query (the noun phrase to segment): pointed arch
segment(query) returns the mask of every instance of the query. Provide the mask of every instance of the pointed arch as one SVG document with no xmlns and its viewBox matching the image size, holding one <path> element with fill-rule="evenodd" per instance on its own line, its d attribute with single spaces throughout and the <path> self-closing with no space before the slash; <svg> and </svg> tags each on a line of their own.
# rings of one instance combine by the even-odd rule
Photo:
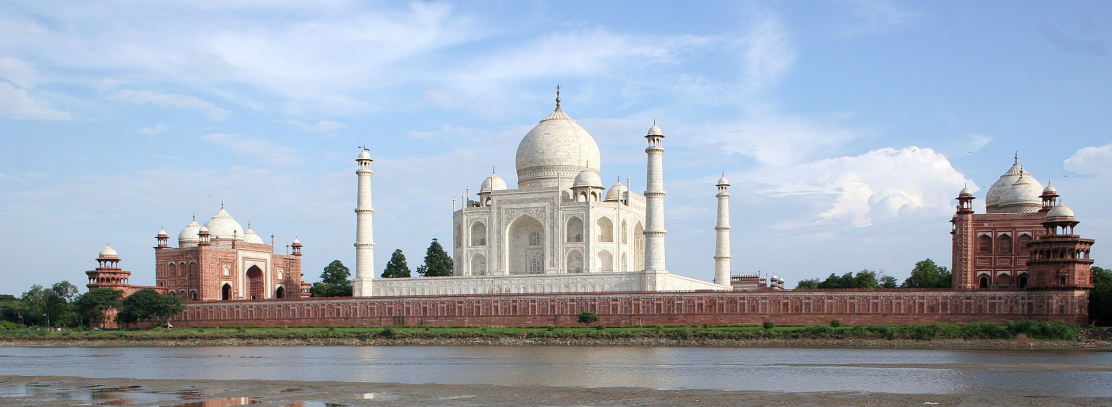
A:
<svg viewBox="0 0 1112 407">
<path fill-rule="evenodd" d="M 614 242 L 614 224 L 609 218 L 604 216 L 599 218 L 596 222 L 596 225 L 598 229 L 597 237 L 599 242 Z"/>
<path fill-rule="evenodd" d="M 610 251 L 606 250 L 602 250 L 597 253 L 598 269 L 600 272 L 607 273 L 613 272 L 614 264 L 613 260 L 613 256 Z"/>
<path fill-rule="evenodd" d="M 1005 233 L 1000 235 L 997 239 L 997 253 L 1006 254 L 1012 253 L 1013 247 L 1013 240 L 1010 235 Z"/>
<path fill-rule="evenodd" d="M 545 239 L 546 235 L 544 225 L 538 220 L 528 215 L 522 215 L 515 219 L 507 228 L 505 242 L 505 263 L 510 274 L 542 273 L 545 262 Z"/>
<path fill-rule="evenodd" d="M 471 227 L 470 232 L 470 246 L 483 246 L 487 245 L 487 229 L 486 225 L 482 222 L 474 222 Z"/>
<path fill-rule="evenodd" d="M 639 221 L 634 228 L 633 266 L 633 270 L 644 270 L 645 246 L 644 229 L 642 224 Z"/>
<path fill-rule="evenodd" d="M 487 274 L 486 270 L 487 266 L 487 261 L 485 256 L 481 254 L 476 254 L 471 258 L 470 267 L 470 271 L 472 276 L 482 276 Z"/>
<path fill-rule="evenodd" d="M 584 228 L 584 224 L 581 218 L 576 216 L 569 219 L 566 224 L 565 230 L 566 238 L 566 242 L 571 243 L 579 243 L 583 241 Z"/>
<path fill-rule="evenodd" d="M 572 250 L 567 254 L 566 259 L 566 273 L 582 273 L 584 264 L 583 259 L 582 253 L 577 250 Z"/>
<path fill-rule="evenodd" d="M 985 254 L 991 254 L 993 247 L 993 240 L 991 236 L 987 235 L 981 235 L 977 238 L 978 246 L 978 253 Z"/>
</svg>

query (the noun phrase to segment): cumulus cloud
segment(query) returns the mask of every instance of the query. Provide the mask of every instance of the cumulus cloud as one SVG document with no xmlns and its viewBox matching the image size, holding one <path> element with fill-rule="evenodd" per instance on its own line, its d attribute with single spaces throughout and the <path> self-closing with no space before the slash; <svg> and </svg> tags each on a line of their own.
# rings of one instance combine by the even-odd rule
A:
<svg viewBox="0 0 1112 407">
<path fill-rule="evenodd" d="M 189 110 L 196 110 L 208 116 L 212 119 L 217 121 L 221 121 L 227 118 L 231 113 L 230 111 L 219 107 L 211 103 L 192 96 L 180 94 L 154 92 L 145 90 L 139 90 L 123 89 L 107 97 L 112 100 L 144 105 L 149 103 L 160 106 Z"/>
<path fill-rule="evenodd" d="M 302 131 L 317 133 L 331 133 L 337 130 L 342 129 L 347 127 L 347 125 L 342 123 L 326 120 L 319 121 L 315 124 L 311 124 L 292 119 L 286 119 L 286 123 L 295 127 Z"/>
<path fill-rule="evenodd" d="M 264 164 L 279 166 L 293 166 L 301 164 L 301 159 L 293 148 L 261 139 L 248 138 L 237 134 L 215 133 L 202 136 L 201 139 L 230 149 L 239 156 L 257 161 Z"/>
<path fill-rule="evenodd" d="M 154 126 L 141 128 L 141 129 L 137 131 L 141 134 L 153 135 L 165 132 L 168 130 L 168 127 L 162 123 L 159 123 Z"/>
<path fill-rule="evenodd" d="M 783 228 L 809 227 L 826 224 L 843 224 L 862 227 L 893 220 L 909 210 L 934 215 L 943 215 L 951 210 L 950 197 L 967 183 L 974 189 L 974 185 L 952 166 L 947 158 L 929 148 L 907 147 L 902 149 L 886 148 L 870 151 L 865 154 L 824 159 L 786 167 L 765 167 L 746 172 L 742 178 L 755 183 L 759 194 L 774 198 L 806 200 L 812 204 L 806 216 L 785 221 L 776 226 Z"/>
<path fill-rule="evenodd" d="M 1108 175 L 1112 175 L 1112 143 L 1097 147 L 1085 147 L 1078 150 L 1069 158 L 1064 161 L 1064 168 L 1070 171 L 1080 174 L 1093 174 L 1103 176 Z"/>
<path fill-rule="evenodd" d="M 26 90 L 17 88 L 6 82 L 0 82 L 0 115 L 17 119 L 48 120 L 69 120 L 73 118 L 70 113 L 54 109 L 43 103 L 32 98 Z"/>
</svg>

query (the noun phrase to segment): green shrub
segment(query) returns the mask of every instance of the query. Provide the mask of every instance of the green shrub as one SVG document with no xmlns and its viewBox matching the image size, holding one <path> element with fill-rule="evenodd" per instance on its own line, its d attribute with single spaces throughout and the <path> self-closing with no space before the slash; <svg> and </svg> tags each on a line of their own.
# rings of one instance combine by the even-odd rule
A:
<svg viewBox="0 0 1112 407">
<path fill-rule="evenodd" d="M 377 334 L 380 336 L 386 338 L 390 338 L 394 336 L 395 336 L 396 332 L 395 331 L 392 327 L 385 327 Z"/>
<path fill-rule="evenodd" d="M 765 321 L 763 322 L 762 327 L 766 330 L 770 330 L 775 326 L 773 322 L 769 320 L 770 321 Z"/>
<path fill-rule="evenodd" d="M 843 324 L 837 319 L 833 319 L 832 321 L 831 319 L 830 325 L 831 327 L 836 328 L 840 327 Z"/>
</svg>

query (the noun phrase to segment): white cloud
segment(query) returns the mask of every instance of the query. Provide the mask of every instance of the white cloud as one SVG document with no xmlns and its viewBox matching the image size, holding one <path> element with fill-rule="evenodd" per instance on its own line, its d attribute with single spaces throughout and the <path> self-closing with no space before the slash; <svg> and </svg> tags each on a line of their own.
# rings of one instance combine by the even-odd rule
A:
<svg viewBox="0 0 1112 407">
<path fill-rule="evenodd" d="M 973 153 L 979 151 L 989 144 L 993 139 L 992 137 L 971 132 L 967 134 L 969 138 L 968 153 Z"/>
<path fill-rule="evenodd" d="M 349 127 L 345 124 L 333 121 L 324 120 L 320 121 L 315 124 L 310 124 L 293 119 L 286 119 L 286 123 L 295 127 L 302 131 L 318 133 L 331 133 L 337 130 Z"/>
<path fill-rule="evenodd" d="M 234 134 L 215 133 L 202 136 L 201 139 L 227 147 L 239 156 L 257 161 L 261 163 L 278 166 L 295 166 L 301 164 L 301 159 L 293 148 L 271 142 L 266 140 L 249 138 Z"/>
<path fill-rule="evenodd" d="M 70 113 L 54 109 L 32 98 L 26 90 L 17 88 L 5 82 L 0 82 L 0 115 L 18 119 L 59 120 L 69 120 L 73 118 Z"/>
<path fill-rule="evenodd" d="M 159 123 L 154 126 L 141 128 L 138 133 L 142 134 L 153 135 L 165 132 L 168 130 L 168 127 L 162 123 Z"/>
<path fill-rule="evenodd" d="M 1069 158 L 1064 161 L 1064 168 L 1070 171 L 1080 174 L 1112 175 L 1112 143 L 1097 147 L 1085 147 L 1078 150 Z"/>
<path fill-rule="evenodd" d="M 231 113 L 230 111 L 219 107 L 211 103 L 189 95 L 156 92 L 144 90 L 139 90 L 123 89 L 109 96 L 107 99 L 137 104 L 151 104 L 189 110 L 196 110 L 208 116 L 212 119 L 217 121 L 221 121 L 227 118 Z"/>
<path fill-rule="evenodd" d="M 878 34 L 889 31 L 894 28 L 907 24 L 915 17 L 915 13 L 900 7 L 893 2 L 882 0 L 849 0 L 844 2 L 848 7 L 850 17 L 842 22 L 837 29 L 840 35 L 852 37 L 856 36 Z"/>
<path fill-rule="evenodd" d="M 801 218 L 785 220 L 776 226 L 784 228 L 812 227 L 825 224 L 848 225 L 863 227 L 879 222 L 889 222 L 910 211 L 920 214 L 943 215 L 952 209 L 950 198 L 968 182 L 971 189 L 977 188 L 954 168 L 944 156 L 928 148 L 908 147 L 901 149 L 885 148 L 871 151 L 861 155 L 831 158 L 785 167 L 765 167 L 747 172 L 741 177 L 745 182 L 755 184 L 759 194 L 767 197 L 806 200 L 812 207 L 804 209 L 805 215 Z"/>
<path fill-rule="evenodd" d="M 7 57 L 0 57 L 0 77 L 7 79 L 18 86 L 25 89 L 32 89 L 39 81 L 37 75 L 37 71 L 24 61 L 18 59 Z"/>
<path fill-rule="evenodd" d="M 748 92 L 758 92 L 775 85 L 791 68 L 795 59 L 795 49 L 790 33 L 775 14 L 767 11 L 757 11 L 750 22 L 751 26 L 748 34 L 743 40 L 747 48 L 745 52 L 745 64 L 743 82 Z"/>
</svg>

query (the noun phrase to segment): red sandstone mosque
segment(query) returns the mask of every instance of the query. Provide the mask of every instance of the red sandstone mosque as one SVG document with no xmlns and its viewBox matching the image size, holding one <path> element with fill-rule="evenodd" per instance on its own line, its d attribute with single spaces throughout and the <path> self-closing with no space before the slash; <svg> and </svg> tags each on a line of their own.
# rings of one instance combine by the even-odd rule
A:
<svg viewBox="0 0 1112 407">
<path fill-rule="evenodd" d="M 308 284 L 301 280 L 301 243 L 296 237 L 289 246 L 290 254 L 275 254 L 273 240 L 269 245 L 249 226 L 246 231 L 224 208 L 222 203 L 220 210 L 203 226 L 192 220 L 178 235 L 178 247 L 169 247 L 169 235 L 162 229 L 156 234 L 155 287 L 129 285 L 130 272 L 119 268 L 120 258 L 115 250 L 107 246 L 99 253 L 97 269 L 85 272 L 89 278 L 88 289 L 111 288 L 122 290 L 126 296 L 140 289 L 151 288 L 163 294 L 181 297 L 187 301 L 260 300 L 308 297 Z"/>
</svg>

